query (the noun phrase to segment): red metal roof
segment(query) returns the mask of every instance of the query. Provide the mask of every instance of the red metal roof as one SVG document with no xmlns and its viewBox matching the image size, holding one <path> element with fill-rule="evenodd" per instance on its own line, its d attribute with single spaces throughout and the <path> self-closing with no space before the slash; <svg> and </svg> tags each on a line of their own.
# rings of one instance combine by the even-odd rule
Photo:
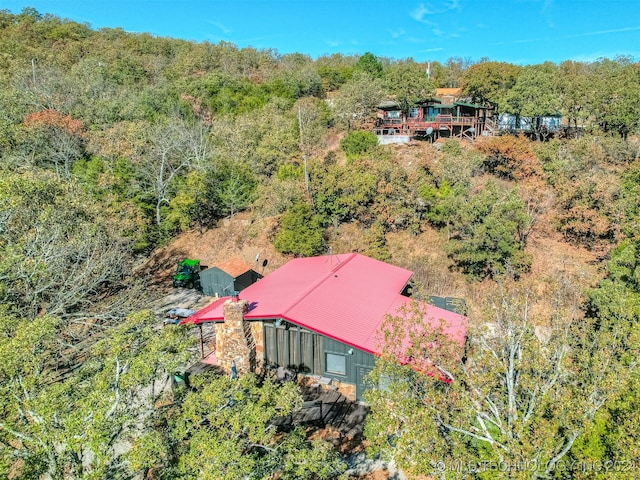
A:
<svg viewBox="0 0 640 480">
<path fill-rule="evenodd" d="M 249 302 L 249 309 L 245 319 L 267 319 L 280 318 L 370 353 L 381 353 L 377 334 L 386 314 L 396 315 L 401 306 L 411 302 L 410 298 L 400 295 L 412 275 L 411 271 L 358 254 L 353 254 L 323 256 L 294 259 L 251 286 L 242 291 L 242 298 Z M 442 318 L 449 326 L 447 330 L 455 340 L 463 344 L 466 334 L 466 320 L 463 316 L 428 304 L 424 320 L 439 325 Z M 223 321 L 223 304 L 229 297 L 219 299 L 182 322 L 197 324 L 202 322 Z"/>
<path fill-rule="evenodd" d="M 223 304 L 231 297 L 221 297 L 205 307 L 180 322 L 180 324 L 189 324 L 187 323 L 197 324 L 205 322 L 218 321 L 223 321 L 222 308 Z"/>
</svg>

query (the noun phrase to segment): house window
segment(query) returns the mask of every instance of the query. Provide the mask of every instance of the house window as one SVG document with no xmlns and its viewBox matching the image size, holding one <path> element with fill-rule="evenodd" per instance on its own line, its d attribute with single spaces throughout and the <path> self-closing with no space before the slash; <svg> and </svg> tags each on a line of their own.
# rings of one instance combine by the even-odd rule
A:
<svg viewBox="0 0 640 480">
<path fill-rule="evenodd" d="M 379 378 L 378 385 L 378 389 L 382 391 L 389 392 L 393 380 L 390 376 L 385 374 L 381 374 Z"/>
<path fill-rule="evenodd" d="M 419 114 L 419 109 L 417 108 L 410 108 L 409 111 L 409 117 L 412 118 L 418 118 Z"/>
<path fill-rule="evenodd" d="M 342 355 L 330 353 L 326 353 L 326 372 L 339 375 L 346 375 L 346 356 Z"/>
</svg>

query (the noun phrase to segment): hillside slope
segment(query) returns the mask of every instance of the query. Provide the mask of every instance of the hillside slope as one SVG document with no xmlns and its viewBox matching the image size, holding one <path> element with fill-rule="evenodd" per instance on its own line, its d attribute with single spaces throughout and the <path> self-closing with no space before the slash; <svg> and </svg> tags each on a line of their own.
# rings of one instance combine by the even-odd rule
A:
<svg viewBox="0 0 640 480">
<path fill-rule="evenodd" d="M 278 217 L 262 218 L 250 210 L 220 221 L 216 227 L 201 232 L 196 230 L 183 233 L 168 245 L 154 252 L 147 263 L 146 269 L 153 279 L 153 283 L 161 290 L 168 291 L 171 286 L 171 278 L 177 262 L 184 258 L 198 258 L 205 265 L 212 266 L 232 258 L 238 258 L 265 275 L 280 267 L 290 258 L 277 252 L 273 247 L 272 240 L 278 228 Z M 453 268 L 453 264 L 444 252 L 445 234 L 424 223 L 420 234 L 415 235 L 405 231 L 391 232 L 386 235 L 392 263 L 414 271 L 416 279 L 430 295 L 462 297 L 466 300 L 471 318 L 480 318 L 483 300 L 495 291 L 496 283 L 489 280 L 472 284 Z M 553 210 L 548 210 L 538 218 L 529 235 L 526 250 L 533 258 L 531 270 L 522 280 L 536 293 L 536 308 L 546 310 L 553 307 L 546 295 L 552 283 L 561 277 L 584 286 L 594 285 L 599 276 L 596 255 L 584 248 L 566 243 L 552 225 Z M 358 224 L 350 223 L 329 231 L 328 244 L 334 254 L 364 250 L 365 232 Z M 434 160 L 438 150 L 424 142 L 413 142 L 405 145 L 392 146 L 393 159 L 409 171 L 422 162 Z"/>
</svg>

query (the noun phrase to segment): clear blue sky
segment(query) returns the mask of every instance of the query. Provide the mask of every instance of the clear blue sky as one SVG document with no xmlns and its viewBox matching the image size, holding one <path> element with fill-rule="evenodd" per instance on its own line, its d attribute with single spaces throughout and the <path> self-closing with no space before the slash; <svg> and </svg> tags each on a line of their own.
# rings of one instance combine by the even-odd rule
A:
<svg viewBox="0 0 640 480">
<path fill-rule="evenodd" d="M 17 13 L 29 5 L 38 11 L 88 24 L 93 28 L 120 27 L 129 32 L 146 32 L 152 35 L 215 43 L 226 41 L 241 47 L 250 46 L 259 49 L 275 49 L 281 54 L 297 52 L 316 57 L 330 53 L 359 54 L 369 51 L 377 56 L 398 59 L 411 57 L 418 61 L 444 61 L 451 56 L 478 60 L 482 57 L 517 64 L 541 63 L 546 60 L 558 63 L 564 60 L 593 61 L 600 57 L 613 58 L 618 55 L 628 55 L 640 61 L 640 0 L 426 0 L 422 1 L 390 0 L 226 0 L 0 0 L 0 8 Z"/>
</svg>

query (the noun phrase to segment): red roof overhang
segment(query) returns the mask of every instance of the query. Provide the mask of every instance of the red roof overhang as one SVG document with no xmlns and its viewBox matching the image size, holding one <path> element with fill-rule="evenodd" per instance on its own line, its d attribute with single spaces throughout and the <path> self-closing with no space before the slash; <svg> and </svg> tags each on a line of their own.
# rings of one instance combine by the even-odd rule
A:
<svg viewBox="0 0 640 480">
<path fill-rule="evenodd" d="M 412 272 L 359 254 L 348 254 L 295 259 L 244 290 L 241 297 L 249 302 L 249 309 L 244 318 L 248 320 L 282 319 L 351 346 L 373 354 L 381 354 L 380 327 L 386 315 L 396 316 L 403 306 L 407 305 L 413 300 L 400 294 L 412 276 Z M 463 345 L 466 337 L 467 319 L 462 315 L 424 304 L 424 320 L 438 326 L 443 321 L 446 326 L 445 331 L 456 341 Z M 231 298 L 224 296 L 180 323 L 193 324 L 224 321 L 223 304 Z"/>
</svg>

